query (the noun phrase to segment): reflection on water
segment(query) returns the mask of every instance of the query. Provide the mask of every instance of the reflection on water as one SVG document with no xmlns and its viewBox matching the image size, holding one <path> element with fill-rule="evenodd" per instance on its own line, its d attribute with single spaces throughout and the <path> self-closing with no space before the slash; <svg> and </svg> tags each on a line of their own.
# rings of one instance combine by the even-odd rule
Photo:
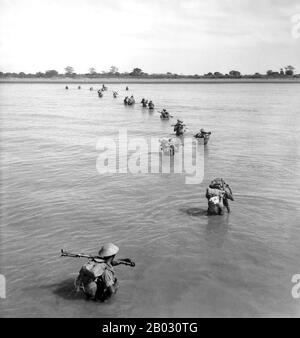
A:
<svg viewBox="0 0 300 338">
<path fill-rule="evenodd" d="M 300 305 L 291 296 L 291 276 L 299 272 L 299 158 L 299 84 L 192 85 L 182 84 L 132 84 L 128 93 L 123 85 L 109 85 L 102 99 L 97 97 L 96 87 L 91 92 L 87 83 L 79 92 L 74 85 L 68 92 L 60 84 L 0 84 L 1 188 L 1 271 L 7 278 L 7 298 L 1 301 L 1 315 L 8 317 L 16 316 L 61 317 L 173 317 L 300 316 Z M 213 132 L 208 145 L 204 151 L 204 178 L 202 183 L 187 185 L 182 174 L 136 174 L 100 175 L 95 168 L 99 154 L 96 145 L 101 136 L 118 136 L 119 127 L 126 128 L 131 137 L 169 137 L 173 135 L 172 124 L 180 117 L 189 128 L 186 136 L 191 136 L 202 127 Z M 73 281 L 85 259 L 60 258 L 60 249 L 96 254 L 102 242 L 115 242 L 120 248 L 120 256 L 134 258 L 136 268 L 116 267 L 120 288 L 115 298 L 104 304 L 86 301 L 84 297 L 73 293 Z M 212 179 L 221 176 L 232 186 L 235 199 L 231 204 L 231 215 L 207 216 L 206 188 Z M 175 117 L 169 121 L 161 121 L 158 114 L 140 106 L 124 106 L 123 98 L 133 93 L 138 103 L 142 97 L 152 99 L 157 109 L 165 108 Z M 121 94 L 116 100 L 112 96 L 113 89 Z"/>
<path fill-rule="evenodd" d="M 84 298 L 78 291 L 77 293 L 74 287 L 74 279 L 66 279 L 57 284 L 52 285 L 51 288 L 55 288 L 54 289 L 53 293 L 58 296 L 63 298 L 67 300 L 72 300 L 80 298 Z"/>
<path fill-rule="evenodd" d="M 220 216 L 214 215 L 207 217 L 207 223 L 205 237 L 210 246 L 215 247 L 221 247 L 226 239 L 227 234 L 229 230 L 230 225 L 229 218 L 229 214 L 225 213 L 224 215 Z"/>
<path fill-rule="evenodd" d="M 195 216 L 202 216 L 207 215 L 207 211 L 206 209 L 194 208 L 189 208 L 185 210 L 182 210 L 188 214 L 188 215 Z"/>
</svg>

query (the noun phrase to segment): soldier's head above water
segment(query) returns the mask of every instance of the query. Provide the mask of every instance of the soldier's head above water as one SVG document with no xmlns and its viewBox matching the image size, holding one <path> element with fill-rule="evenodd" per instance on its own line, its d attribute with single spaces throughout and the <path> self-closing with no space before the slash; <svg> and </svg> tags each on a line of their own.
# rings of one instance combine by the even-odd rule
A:
<svg viewBox="0 0 300 338">
<path fill-rule="evenodd" d="M 118 252 L 119 251 L 119 247 L 118 247 L 112 243 L 105 243 L 100 249 L 98 253 L 99 257 L 100 257 L 107 261 L 112 261 L 115 256 Z"/>
</svg>

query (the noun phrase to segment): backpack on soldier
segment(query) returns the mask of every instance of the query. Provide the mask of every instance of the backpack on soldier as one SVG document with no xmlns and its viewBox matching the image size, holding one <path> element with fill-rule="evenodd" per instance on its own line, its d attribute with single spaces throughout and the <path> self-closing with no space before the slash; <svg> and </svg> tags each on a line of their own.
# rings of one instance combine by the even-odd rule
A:
<svg viewBox="0 0 300 338">
<path fill-rule="evenodd" d="M 82 266 L 79 272 L 79 274 L 75 282 L 76 290 L 78 291 L 82 290 L 85 291 L 85 287 L 92 282 L 94 282 L 98 280 L 103 274 L 106 268 L 106 264 L 103 262 L 98 262 L 93 260 L 89 260 Z"/>
<path fill-rule="evenodd" d="M 209 186 L 209 188 L 213 189 L 217 189 L 222 190 L 226 192 L 226 197 L 234 201 L 232 191 L 229 185 L 221 178 L 214 178 L 216 179 L 212 180 Z"/>
</svg>

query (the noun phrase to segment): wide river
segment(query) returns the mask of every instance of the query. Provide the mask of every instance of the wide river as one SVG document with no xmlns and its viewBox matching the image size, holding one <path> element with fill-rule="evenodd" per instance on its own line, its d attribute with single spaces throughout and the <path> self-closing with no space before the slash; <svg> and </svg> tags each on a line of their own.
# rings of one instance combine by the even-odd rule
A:
<svg viewBox="0 0 300 338">
<path fill-rule="evenodd" d="M 300 273 L 300 169 L 299 148 L 300 84 L 130 84 L 128 93 L 123 84 L 109 84 L 103 98 L 98 98 L 95 84 L 93 92 L 89 90 L 90 85 L 82 83 L 80 91 L 74 83 L 66 91 L 63 84 L 0 84 L 1 188 L 1 273 L 6 279 L 6 299 L 0 299 L 2 317 L 193 317 L 300 316 L 300 298 L 295 298 L 293 276 Z M 97 146 L 103 136 L 116 138 L 120 129 L 128 131 L 128 138 L 166 137 L 172 134 L 172 125 L 177 117 L 182 118 L 188 127 L 187 137 L 202 127 L 213 132 L 204 152 L 204 179 L 197 184 L 187 184 L 183 174 L 169 173 L 149 173 L 101 174 L 97 168 L 101 151 Z M 122 265 L 115 268 L 121 286 L 115 298 L 104 304 L 88 301 L 73 292 L 73 281 L 86 259 L 60 257 L 60 248 L 74 252 L 97 253 L 101 243 L 112 242 L 120 247 L 119 257 L 131 257 L 136 263 L 135 269 Z M 207 217 L 205 191 L 213 177 L 223 177 L 233 190 L 235 201 L 231 203 L 231 214 Z M 175 117 L 171 121 L 162 121 L 157 113 L 142 108 L 139 102 L 143 97 L 152 99 L 158 109 L 166 107 Z M 137 101 L 135 106 L 124 106 L 123 97 L 133 94 Z M 115 99 L 111 96 L 114 89 L 121 95 Z"/>
</svg>

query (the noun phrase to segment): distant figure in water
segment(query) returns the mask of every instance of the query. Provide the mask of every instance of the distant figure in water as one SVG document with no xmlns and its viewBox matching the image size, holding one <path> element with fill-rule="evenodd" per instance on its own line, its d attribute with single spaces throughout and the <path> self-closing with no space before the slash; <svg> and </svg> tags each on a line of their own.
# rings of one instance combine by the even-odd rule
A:
<svg viewBox="0 0 300 338">
<path fill-rule="evenodd" d="M 208 201 L 208 215 L 223 215 L 224 213 L 224 205 L 228 212 L 229 213 L 230 213 L 230 209 L 228 200 L 231 199 L 230 200 L 234 201 L 232 191 L 228 184 L 221 178 L 215 178 L 210 184 L 206 192 L 206 197 Z"/>
<path fill-rule="evenodd" d="M 126 91 L 130 90 L 129 89 L 127 85 L 126 87 Z"/>
<path fill-rule="evenodd" d="M 179 147 L 179 145 L 176 139 L 174 138 L 162 138 L 164 139 L 159 139 L 160 145 L 160 150 L 164 152 L 164 153 L 168 153 L 172 156 L 176 155 L 175 154 L 175 151 L 178 151 Z"/>
<path fill-rule="evenodd" d="M 146 108 L 148 104 L 148 100 L 145 100 L 144 97 L 141 101 L 142 105 L 142 107 Z"/>
<path fill-rule="evenodd" d="M 169 119 L 170 117 L 174 117 L 173 116 L 169 114 L 169 112 L 165 109 L 163 109 L 160 113 L 161 120 L 162 119 Z"/>
<path fill-rule="evenodd" d="M 113 97 L 116 98 L 117 98 L 118 94 L 118 92 L 114 91 L 113 93 Z"/>
<path fill-rule="evenodd" d="M 135 104 L 135 100 L 133 95 L 131 95 L 131 97 L 127 100 L 127 104 L 130 105 L 131 105 Z"/>
<path fill-rule="evenodd" d="M 155 109 L 154 108 L 154 104 L 151 99 L 148 104 L 148 108 L 151 110 Z"/>
<path fill-rule="evenodd" d="M 65 86 L 65 89 L 68 90 L 70 88 L 67 86 Z"/>
<path fill-rule="evenodd" d="M 81 86 L 78 86 L 78 89 L 81 89 Z"/>
<path fill-rule="evenodd" d="M 93 91 L 93 87 L 90 87 L 90 91 Z"/>
<path fill-rule="evenodd" d="M 185 130 L 185 124 L 179 119 L 177 119 L 177 121 L 175 125 L 173 125 L 174 127 L 174 131 L 176 134 L 176 136 L 180 136 L 184 134 Z"/>
<path fill-rule="evenodd" d="M 204 140 L 204 144 L 205 146 L 208 142 L 211 134 L 211 132 L 207 132 L 202 128 L 201 127 L 200 132 L 199 132 L 193 136 L 198 139 L 199 139 L 203 138 Z"/>
<path fill-rule="evenodd" d="M 124 104 L 127 105 L 128 105 L 128 101 L 129 99 L 127 95 L 124 99 Z"/>
</svg>

